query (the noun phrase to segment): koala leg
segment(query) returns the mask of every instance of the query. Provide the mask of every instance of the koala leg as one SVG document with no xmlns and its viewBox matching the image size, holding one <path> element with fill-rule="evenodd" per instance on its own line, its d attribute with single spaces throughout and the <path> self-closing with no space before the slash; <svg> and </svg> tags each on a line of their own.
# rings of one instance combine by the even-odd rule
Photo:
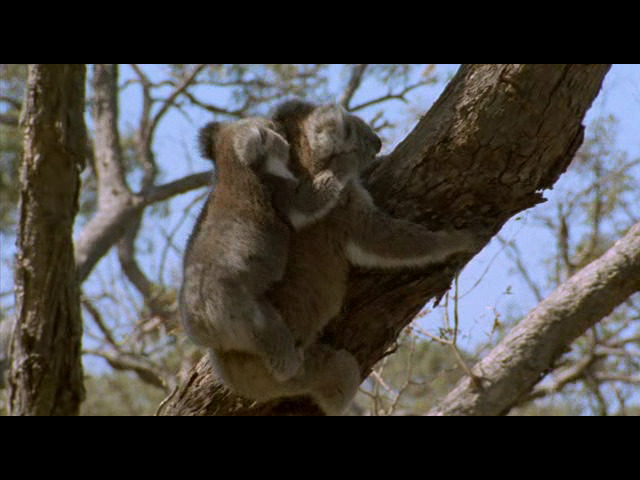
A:
<svg viewBox="0 0 640 480">
<path fill-rule="evenodd" d="M 303 360 L 302 350 L 296 347 L 292 332 L 284 322 L 279 312 L 265 299 L 258 302 L 260 314 L 254 323 L 253 332 L 258 352 L 262 357 L 267 367 L 277 381 L 284 381 L 294 376 L 302 366 Z"/>
<path fill-rule="evenodd" d="M 343 349 L 336 350 L 327 345 L 316 343 L 308 348 L 305 352 L 305 362 L 302 374 L 293 379 L 304 385 L 313 399 L 327 415 L 340 415 L 347 409 L 356 393 L 361 382 L 360 369 L 358 363 L 351 353 Z"/>
<path fill-rule="evenodd" d="M 239 394 L 258 401 L 264 401 L 280 398 L 307 395 L 328 415 L 339 415 L 346 410 L 356 393 L 361 381 L 359 365 L 353 356 L 345 350 L 336 350 L 327 345 L 315 344 L 307 349 L 304 354 L 304 365 L 295 376 L 288 380 L 281 382 L 268 372 L 263 362 L 257 356 L 239 352 L 220 352 L 212 351 L 212 359 L 217 371 L 227 386 Z"/>
<path fill-rule="evenodd" d="M 192 304 L 192 309 L 183 308 L 182 316 L 186 331 L 192 340 L 198 345 L 210 348 L 216 351 L 238 351 L 256 356 L 263 362 L 268 372 L 281 382 L 295 375 L 302 365 L 302 353 L 296 346 L 291 330 L 283 321 L 278 311 L 264 298 L 256 298 L 246 291 L 246 287 L 235 282 L 215 282 L 215 289 L 211 287 L 207 298 Z M 190 297 L 190 290 L 183 294 L 187 298 L 181 304 L 186 305 Z"/>
</svg>

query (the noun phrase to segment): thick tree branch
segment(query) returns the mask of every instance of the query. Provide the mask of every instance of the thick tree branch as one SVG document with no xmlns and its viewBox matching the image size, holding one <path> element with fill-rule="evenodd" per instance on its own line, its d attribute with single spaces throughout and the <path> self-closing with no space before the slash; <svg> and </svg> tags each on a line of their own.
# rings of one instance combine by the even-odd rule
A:
<svg viewBox="0 0 640 480">
<path fill-rule="evenodd" d="M 95 100 L 94 112 L 95 130 L 95 166 L 98 200 L 98 211 L 84 228 L 75 244 L 75 252 L 79 281 L 82 282 L 88 275 L 96 263 L 119 237 L 123 235 L 130 220 L 140 208 L 141 202 L 132 193 L 125 179 L 122 153 L 118 130 L 117 82 L 118 74 L 117 65 L 96 64 L 94 68 L 93 85 Z"/>
<path fill-rule="evenodd" d="M 96 154 L 96 173 L 98 185 L 98 211 L 82 231 L 75 244 L 75 252 L 79 281 L 84 281 L 100 258 L 130 230 L 131 234 L 126 244 L 132 248 L 135 232 L 135 226 L 139 221 L 145 206 L 181 193 L 206 185 L 210 178 L 210 174 L 194 174 L 159 187 L 153 185 L 156 169 L 151 146 L 153 130 L 173 99 L 184 91 L 204 66 L 199 66 L 174 89 L 172 96 L 151 121 L 151 102 L 149 91 L 151 85 L 148 79 L 136 65 L 132 66 L 137 73 L 143 86 L 144 103 L 140 129 L 143 134 L 137 139 L 138 149 L 145 170 L 142 191 L 135 196 L 128 187 L 124 174 L 121 148 L 117 125 L 118 119 L 117 96 L 117 65 L 96 65 L 94 72 L 94 87 L 96 102 L 94 113 L 96 128 L 95 142 Z M 131 259 L 125 244 L 122 256 L 126 260 L 131 279 L 139 280 L 135 285 L 142 286 L 144 275 Z"/>
<path fill-rule="evenodd" d="M 131 194 L 125 179 L 122 154 L 120 143 L 118 127 L 117 81 L 118 71 L 117 65 L 111 64 L 95 64 L 93 76 L 95 136 L 94 142 L 95 148 L 95 162 L 98 190 L 98 209 L 110 208 L 114 200 Z"/>
<path fill-rule="evenodd" d="M 471 384 L 468 378 L 461 380 L 451 393 L 436 407 L 431 411 L 429 415 L 496 415 L 505 413 L 543 377 L 544 373 L 553 368 L 555 362 L 566 350 L 568 345 L 590 327 L 603 318 L 633 293 L 640 290 L 640 224 L 636 224 L 601 257 L 588 265 L 570 278 L 533 310 L 480 362 L 471 370 L 484 381 L 481 390 Z"/>
<path fill-rule="evenodd" d="M 19 119 L 17 115 L 15 115 L 0 113 L 0 124 L 1 124 L 9 126 L 18 126 L 19 122 Z"/>
<path fill-rule="evenodd" d="M 129 225 L 127 230 L 118 243 L 118 258 L 123 271 L 128 279 L 143 297 L 146 305 L 150 306 L 153 314 L 155 312 L 153 306 L 153 298 L 154 286 L 141 269 L 135 257 L 135 241 L 141 224 L 142 216 L 142 210 L 140 213 L 133 218 Z"/>
<path fill-rule="evenodd" d="M 180 179 L 150 188 L 144 196 L 136 195 L 128 196 L 121 201 L 117 201 L 97 213 L 85 227 L 76 241 L 75 246 L 77 271 L 80 282 L 84 281 L 96 264 L 108 251 L 126 233 L 126 228 L 146 206 L 165 200 L 177 195 L 209 185 L 211 178 L 211 171 L 188 175 Z"/>
<path fill-rule="evenodd" d="M 189 175 L 177 180 L 161 185 L 156 186 L 149 190 L 143 200 L 144 205 L 148 205 L 154 203 L 166 200 L 176 195 L 184 193 L 199 188 L 207 186 L 211 183 L 212 171 L 207 171 Z"/>
<path fill-rule="evenodd" d="M 583 138 L 582 120 L 598 92 L 609 65 L 463 65 L 436 103 L 392 154 L 370 171 L 365 180 L 377 204 L 397 217 L 408 218 L 434 228 L 477 226 L 479 231 L 494 233 L 512 216 L 545 200 L 539 191 L 552 186 L 571 161 Z M 399 333 L 429 299 L 438 298 L 448 289 L 454 274 L 469 260 L 470 255 L 453 258 L 445 264 L 420 272 L 386 273 L 358 270 L 352 272 L 347 296 L 341 314 L 328 325 L 323 340 L 353 353 L 361 364 L 364 379 L 371 369 L 393 346 Z M 229 393 L 215 382 L 205 359 L 193 370 L 189 380 L 166 405 L 164 414 L 262 414 L 282 412 L 282 405 L 287 404 L 286 412 L 296 414 L 314 414 L 318 412 L 307 402 L 292 400 L 264 405 L 255 405 Z"/>
</svg>

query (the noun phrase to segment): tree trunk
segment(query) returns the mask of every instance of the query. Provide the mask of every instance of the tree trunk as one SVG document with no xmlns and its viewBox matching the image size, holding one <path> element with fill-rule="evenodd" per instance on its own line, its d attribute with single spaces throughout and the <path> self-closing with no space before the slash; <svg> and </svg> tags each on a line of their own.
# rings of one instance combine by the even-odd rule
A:
<svg viewBox="0 0 640 480">
<path fill-rule="evenodd" d="M 408 218 L 434 228 L 479 226 L 494 233 L 513 215 L 544 201 L 540 190 L 551 187 L 568 166 L 583 138 L 582 120 L 599 90 L 610 65 L 466 65 L 461 67 L 436 103 L 392 154 L 369 172 L 365 180 L 377 204 L 394 216 Z M 362 378 L 366 377 L 374 365 L 392 349 L 399 333 L 431 298 L 439 299 L 448 289 L 455 274 L 471 257 L 459 256 L 442 265 L 419 272 L 388 273 L 353 269 L 350 279 L 349 288 L 342 312 L 327 327 L 324 340 L 353 353 L 362 367 Z M 191 372 L 187 380 L 166 403 L 162 413 L 169 415 L 202 415 L 317 414 L 318 410 L 308 401 L 293 399 L 258 405 L 231 394 L 212 376 L 208 360 L 204 359 Z"/>
<path fill-rule="evenodd" d="M 78 283 L 74 257 L 72 234 L 74 219 L 78 209 L 80 178 L 86 152 L 86 134 L 83 113 L 84 107 L 86 70 L 84 65 L 38 65 L 29 66 L 28 87 L 24 120 L 24 154 L 21 177 L 20 219 L 16 273 L 18 318 L 12 339 L 9 412 L 13 415 L 76 415 L 84 395 L 82 377 L 81 348 L 82 326 Z"/>
</svg>

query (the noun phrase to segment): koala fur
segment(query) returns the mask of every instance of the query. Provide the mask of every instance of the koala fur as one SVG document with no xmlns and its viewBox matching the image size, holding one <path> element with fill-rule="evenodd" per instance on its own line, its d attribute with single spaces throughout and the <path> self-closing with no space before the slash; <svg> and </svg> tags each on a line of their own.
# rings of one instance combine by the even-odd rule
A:
<svg viewBox="0 0 640 480">
<path fill-rule="evenodd" d="M 470 231 L 430 231 L 426 227 L 401 219 L 393 218 L 378 209 L 357 176 L 352 176 L 342 193 L 338 203 L 322 219 L 291 235 L 288 261 L 283 279 L 267 292 L 267 298 L 280 313 L 283 321 L 290 330 L 296 346 L 303 351 L 304 362 L 297 374 L 285 381 L 275 380 L 254 356 L 227 351 L 218 358 L 218 366 L 239 392 L 258 400 L 297 395 L 310 395 L 326 414 L 340 414 L 348 407 L 361 381 L 360 367 L 351 353 L 321 343 L 317 340 L 327 323 L 340 312 L 346 292 L 349 270 L 354 266 L 385 269 L 424 267 L 445 260 L 449 255 L 465 251 L 473 251 L 478 241 Z M 333 171 L 357 168 L 360 172 L 372 162 L 380 149 L 380 140 L 365 122 L 337 106 L 319 106 L 299 101 L 292 101 L 282 105 L 273 116 L 277 129 L 290 142 L 291 169 L 298 178 L 313 177 L 328 164 Z"/>
<path fill-rule="evenodd" d="M 301 185 L 289 169 L 289 145 L 273 128 L 273 123 L 265 119 L 252 118 L 229 124 L 210 123 L 200 131 L 199 141 L 203 155 L 213 160 L 216 166 L 216 187 L 209 196 L 188 241 L 184 259 L 183 282 L 179 297 L 180 313 L 187 335 L 198 345 L 209 348 L 214 359 L 224 351 L 244 352 L 258 358 L 270 375 L 279 381 L 292 377 L 302 365 L 302 350 L 296 346 L 290 331 L 265 296 L 267 289 L 282 278 L 288 256 L 291 227 L 301 228 L 326 214 L 336 204 L 346 182 L 324 170 Z"/>
</svg>

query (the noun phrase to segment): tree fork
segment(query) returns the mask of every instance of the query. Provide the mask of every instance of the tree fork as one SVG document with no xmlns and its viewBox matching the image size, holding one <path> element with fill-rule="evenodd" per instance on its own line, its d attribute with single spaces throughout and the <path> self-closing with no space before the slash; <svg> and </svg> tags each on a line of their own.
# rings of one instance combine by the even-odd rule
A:
<svg viewBox="0 0 640 480">
<path fill-rule="evenodd" d="M 583 138 L 582 120 L 598 93 L 610 65 L 463 65 L 437 101 L 392 153 L 368 172 L 365 181 L 378 206 L 398 217 L 404 217 L 436 229 L 479 225 L 495 234 L 510 217 L 545 200 L 540 190 L 551 188 L 570 163 Z M 376 363 L 392 349 L 399 333 L 430 299 L 439 298 L 447 291 L 455 274 L 472 256 L 453 257 L 445 264 L 420 272 L 387 273 L 354 269 L 350 277 L 349 289 L 341 314 L 328 325 L 323 340 L 354 353 L 361 365 L 363 380 Z M 161 409 L 163 415 L 267 415 L 284 414 L 305 415 L 318 414 L 318 409 L 307 400 L 288 399 L 259 405 L 232 394 L 215 380 L 207 358 L 203 359 Z"/>
</svg>

